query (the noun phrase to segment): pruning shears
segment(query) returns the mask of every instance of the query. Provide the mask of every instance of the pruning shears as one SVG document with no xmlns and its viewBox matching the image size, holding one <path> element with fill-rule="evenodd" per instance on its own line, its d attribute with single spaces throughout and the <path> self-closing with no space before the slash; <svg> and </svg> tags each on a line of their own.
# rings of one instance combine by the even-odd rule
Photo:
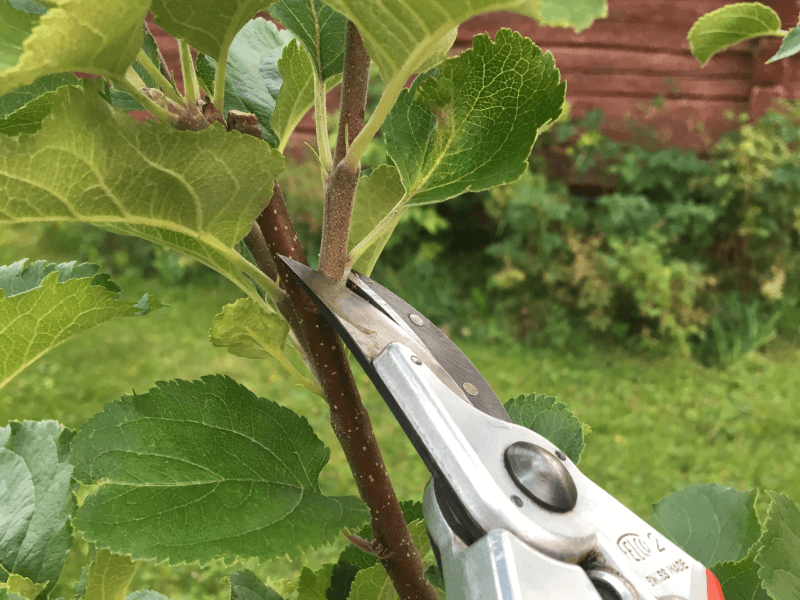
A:
<svg viewBox="0 0 800 600">
<path fill-rule="evenodd" d="M 544 437 L 511 421 L 501 402 L 477 369 L 447 336 L 412 306 L 373 280 L 354 271 L 343 285 L 296 261 L 280 257 L 362 365 L 432 474 L 424 492 L 423 508 L 428 531 L 449 600 L 565 600 L 724 600 L 720 584 L 711 572 L 585 476 L 565 454 Z"/>
</svg>

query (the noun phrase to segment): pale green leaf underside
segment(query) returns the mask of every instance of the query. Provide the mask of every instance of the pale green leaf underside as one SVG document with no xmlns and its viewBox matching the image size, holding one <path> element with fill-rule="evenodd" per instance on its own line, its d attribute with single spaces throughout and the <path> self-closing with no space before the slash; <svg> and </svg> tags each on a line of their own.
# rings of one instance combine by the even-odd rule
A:
<svg viewBox="0 0 800 600">
<path fill-rule="evenodd" d="M 92 564 L 89 570 L 85 594 L 82 600 L 124 600 L 126 592 L 135 573 L 138 565 L 129 557 L 111 553 L 107 550 L 100 550 Z"/>
<path fill-rule="evenodd" d="M 234 303 L 226 305 L 214 319 L 209 334 L 209 339 L 214 346 L 227 348 L 229 352 L 238 356 L 261 359 L 283 355 L 283 350 L 289 331 L 288 323 L 281 315 L 274 313 L 267 313 L 255 302 L 248 298 L 241 298 Z"/>
<path fill-rule="evenodd" d="M 366 176 L 360 178 L 357 187 L 348 242 L 348 252 L 352 251 L 355 246 L 380 225 L 380 234 L 360 255 L 354 264 L 353 269 L 366 275 L 370 274 L 379 256 L 405 209 L 402 204 L 404 196 L 404 188 L 397 169 L 388 165 L 381 165 Z"/>
<path fill-rule="evenodd" d="M 762 585 L 774 600 L 788 600 L 800 597 L 800 511 L 797 504 L 784 494 L 770 492 L 772 500 L 764 526 L 764 531 L 761 541 L 761 548 L 755 560 L 761 567 L 759 575 L 763 581 Z"/>
<path fill-rule="evenodd" d="M 560 81 L 560 74 L 550 53 L 545 54 L 530 40 L 507 29 L 500 29 L 493 43 L 486 35 L 474 36 L 472 49 L 445 61 L 434 76 L 420 76 L 411 88 L 402 92 L 382 127 L 388 151 L 402 178 L 408 198 L 416 204 L 445 200 L 467 191 L 477 191 L 516 180 L 527 168 L 527 160 L 539 128 L 560 115 L 567 85 Z"/>
<path fill-rule="evenodd" d="M 346 30 L 346 18 L 318 0 L 281 0 L 270 6 L 270 13 L 298 38 L 305 47 L 318 77 L 323 81 L 342 73 Z"/>
<path fill-rule="evenodd" d="M 726 600 L 770 600 L 769 596 L 761 585 L 761 580 L 757 573 L 760 567 L 754 560 L 758 550 L 758 544 L 754 544 L 747 556 L 741 560 L 718 563 L 710 567 L 720 583 Z"/>
<path fill-rule="evenodd" d="M 134 235 L 181 250 L 233 280 L 249 294 L 254 295 L 252 285 L 242 274 L 243 270 L 267 290 L 275 286 L 232 248 L 244 237 L 270 198 L 273 180 L 283 169 L 283 156 L 254 137 L 227 132 L 218 123 L 200 132 L 179 131 L 151 122 L 139 123 L 101 99 L 97 82 L 84 82 L 84 90 L 68 87 L 59 90 L 62 99 L 35 135 L 12 138 L 0 137 L 0 223 L 55 221 L 87 222 L 125 235 Z"/>
<path fill-rule="evenodd" d="M 278 138 L 270 123 L 281 85 L 281 78 L 278 65 L 284 46 L 294 39 L 291 33 L 286 30 L 279 31 L 274 23 L 259 17 L 247 22 L 236 36 L 230 46 L 225 74 L 225 95 L 224 112 L 225 116 L 231 109 L 257 115 L 264 138 L 272 147 L 278 146 Z M 215 76 L 216 63 L 212 57 L 203 57 L 208 64 L 205 68 L 207 86 L 214 87 L 207 78 Z"/>
<path fill-rule="evenodd" d="M 395 79 L 404 81 L 430 59 L 431 55 L 441 50 L 437 46 L 445 36 L 461 23 L 478 14 L 501 10 L 508 10 L 539 19 L 545 25 L 572 26 L 577 30 L 587 27 L 593 19 L 605 16 L 606 10 L 604 0 L 585 0 L 573 3 L 574 7 L 563 8 L 564 0 L 378 0 L 367 2 L 360 0 L 324 0 L 326 4 L 343 14 L 356 24 L 370 56 L 377 64 L 386 83 Z"/>
<path fill-rule="evenodd" d="M 231 43 L 239 30 L 260 11 L 265 9 L 275 0 L 153 0 L 150 9 L 153 14 L 155 23 L 174 37 L 186 40 L 188 44 L 200 52 L 210 56 L 216 61 L 223 59 Z"/>
<path fill-rule="evenodd" d="M 282 56 L 278 62 L 282 82 L 271 119 L 272 128 L 280 141 L 277 149 L 283 152 L 292 133 L 302 118 L 314 104 L 314 73 L 312 64 L 307 54 L 294 39 L 284 47 Z M 337 75 L 327 78 L 325 82 L 327 92 L 331 90 L 341 82 L 341 75 Z"/>
<path fill-rule="evenodd" d="M 47 596 L 41 593 L 45 590 L 45 585 L 40 583 L 34 583 L 31 579 L 15 574 L 11 574 L 6 581 L 0 584 L 0 598 L 3 598 L 2 594 L 6 593 L 11 600 L 23 599 L 26 600 L 34 600 L 41 594 L 43 599 Z"/>
<path fill-rule="evenodd" d="M 271 401 L 258 397 L 226 376 L 208 376 L 199 381 L 161 382 L 146 394 L 127 397 L 110 404 L 82 427 L 70 454 L 78 481 L 100 484 L 96 492 L 85 500 L 75 521 L 86 539 L 137 559 L 168 560 L 172 563 L 204 561 L 223 555 L 268 559 L 285 554 L 293 555 L 332 541 L 343 527 L 357 527 L 369 517 L 362 501 L 353 497 L 323 497 L 318 487 L 318 475 L 330 455 L 305 419 Z"/>
<path fill-rule="evenodd" d="M 53 8 L 39 18 L 22 44 L 22 51 L 17 61 L 6 65 L 0 72 L 0 96 L 22 86 L 28 85 L 43 75 L 68 72 L 80 72 L 91 73 L 113 79 L 121 79 L 136 57 L 142 45 L 143 35 L 143 24 L 150 2 L 149 0 L 130 0 L 107 2 L 98 2 L 94 0 L 55 0 Z M 4 0 L 0 15 L 10 10 Z M 9 62 L 4 47 L 0 52 L 7 57 L 0 62 Z"/>
<path fill-rule="evenodd" d="M 578 463 L 584 447 L 583 431 L 581 423 L 563 403 L 557 402 L 555 398 L 541 394 L 529 394 L 510 399 L 503 404 L 513 422 L 532 430 L 546 438 L 564 452 L 574 463 Z"/>
<path fill-rule="evenodd" d="M 790 57 L 800 52 L 800 27 L 794 27 L 784 39 L 777 53 L 767 61 L 767 64 L 774 62 L 778 60 Z"/>
<path fill-rule="evenodd" d="M 71 482 L 72 469 L 67 456 L 72 432 L 54 421 L 26 421 L 22 423 L 14 422 L 0 429 L 0 490 L 5 490 L 0 496 L 0 571 L 27 577 L 33 582 L 46 585 L 42 598 L 55 586 L 72 542 L 72 530 L 69 519 L 75 512 L 76 502 Z"/>
<path fill-rule="evenodd" d="M 126 302 L 118 299 L 117 289 L 108 289 L 102 282 L 98 283 L 91 277 L 72 279 L 59 283 L 60 274 L 52 271 L 35 289 L 8 297 L 0 288 L 0 338 L 3 342 L 0 346 L 0 389 L 14 377 L 48 351 L 74 335 L 114 318 L 143 314 L 161 306 L 158 302 Z"/>
<path fill-rule="evenodd" d="M 647 521 L 701 563 L 708 566 L 721 562 L 741 560 L 747 556 L 749 550 L 759 537 L 760 525 L 754 508 L 756 491 L 740 492 L 718 484 L 707 484 L 691 486 L 665 497 L 653 506 L 653 515 Z"/>
<path fill-rule="evenodd" d="M 781 30 L 780 18 L 773 9 L 758 2 L 729 4 L 700 17 L 691 28 L 687 36 L 692 53 L 704 66 L 712 56 L 742 41 L 768 35 L 778 35 Z"/>
<path fill-rule="evenodd" d="M 250 570 L 242 570 L 230 574 L 231 591 L 230 600 L 282 600 L 281 596 L 271 588 L 267 586 Z"/>
<path fill-rule="evenodd" d="M 131 593 L 127 596 L 125 600 L 169 600 L 168 597 L 158 592 L 151 590 L 142 590 Z"/>
</svg>

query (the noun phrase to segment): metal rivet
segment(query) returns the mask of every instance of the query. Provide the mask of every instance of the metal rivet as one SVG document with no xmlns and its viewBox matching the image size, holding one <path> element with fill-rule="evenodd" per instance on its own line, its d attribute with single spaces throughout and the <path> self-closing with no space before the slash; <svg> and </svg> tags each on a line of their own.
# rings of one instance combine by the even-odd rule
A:
<svg viewBox="0 0 800 600">
<path fill-rule="evenodd" d="M 422 318 L 418 315 L 412 312 L 409 316 L 410 321 L 414 324 L 418 326 L 423 326 L 424 322 Z"/>
<path fill-rule="evenodd" d="M 478 391 L 476 387 L 470 383 L 464 383 L 463 385 L 463 389 L 470 395 L 474 396 L 478 395 Z"/>
<path fill-rule="evenodd" d="M 419 358 L 415 356 L 411 356 L 411 360 L 414 364 L 418 365 L 422 365 L 422 362 Z"/>
<path fill-rule="evenodd" d="M 566 460 L 566 456 L 565 455 L 562 451 L 557 449 L 555 453 L 556 457 L 563 461 Z"/>
<path fill-rule="evenodd" d="M 511 499 L 516 506 L 521 507 L 523 506 L 523 502 L 522 499 L 515 495 L 511 495 Z"/>
</svg>

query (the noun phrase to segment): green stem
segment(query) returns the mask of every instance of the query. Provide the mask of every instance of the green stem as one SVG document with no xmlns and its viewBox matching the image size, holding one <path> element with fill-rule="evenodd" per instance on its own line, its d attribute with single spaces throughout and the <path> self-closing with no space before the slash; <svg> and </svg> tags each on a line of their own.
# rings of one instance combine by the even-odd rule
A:
<svg viewBox="0 0 800 600">
<path fill-rule="evenodd" d="M 324 84 L 315 73 L 314 78 L 314 103 L 317 143 L 320 162 L 323 168 L 324 176 L 326 180 L 332 169 L 332 156 L 328 134 L 326 99 L 326 90 Z"/>
<path fill-rule="evenodd" d="M 171 99 L 181 104 L 184 104 L 184 99 L 169 80 L 162 74 L 158 66 L 153 63 L 145 52 L 142 49 L 136 59 L 142 66 L 156 81 L 166 96 Z"/>
<path fill-rule="evenodd" d="M 264 348 L 288 373 L 292 381 L 297 384 L 301 385 L 313 393 L 324 399 L 324 393 L 318 383 L 305 376 L 295 368 L 284 354 L 279 352 L 272 352 L 268 349 Z M 294 349 L 300 352 L 299 346 Z"/>
<path fill-rule="evenodd" d="M 160 121 L 171 126 L 175 126 L 175 120 L 166 109 L 157 104 L 143 93 L 141 92 L 141 88 L 137 86 L 137 79 L 142 82 L 131 66 L 125 74 L 125 79 L 115 79 L 114 83 L 134 98 L 149 112 Z"/>
<path fill-rule="evenodd" d="M 404 81 L 400 81 L 400 78 L 396 78 L 386 86 L 376 107 L 373 113 L 353 141 L 346 154 L 345 160 L 349 166 L 356 168 L 359 166 L 361 157 L 366 150 L 369 143 L 376 135 L 395 103 L 404 86 Z"/>
<path fill-rule="evenodd" d="M 407 208 L 404 204 L 405 196 L 360 242 L 358 242 L 348 254 L 348 263 L 351 267 L 375 241 L 388 231 Z"/>
<path fill-rule="evenodd" d="M 226 48 L 223 54 L 217 62 L 216 67 L 214 83 L 214 88 L 213 103 L 220 115 L 224 115 L 225 75 L 228 49 Z"/>
<path fill-rule="evenodd" d="M 184 39 L 180 39 L 179 44 L 179 52 L 184 85 L 184 91 L 186 98 L 186 105 L 190 107 L 195 107 L 199 98 L 199 86 L 190 50 L 188 44 Z"/>
</svg>

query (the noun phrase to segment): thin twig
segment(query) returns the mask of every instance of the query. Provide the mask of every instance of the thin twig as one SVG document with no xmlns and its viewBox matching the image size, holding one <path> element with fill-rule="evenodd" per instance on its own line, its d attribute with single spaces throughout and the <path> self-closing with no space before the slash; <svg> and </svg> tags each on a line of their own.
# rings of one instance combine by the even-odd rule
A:
<svg viewBox="0 0 800 600">
<path fill-rule="evenodd" d="M 352 544 L 363 551 L 375 555 L 375 550 L 370 542 L 355 534 L 351 534 L 346 528 L 341 532 Z"/>
</svg>

